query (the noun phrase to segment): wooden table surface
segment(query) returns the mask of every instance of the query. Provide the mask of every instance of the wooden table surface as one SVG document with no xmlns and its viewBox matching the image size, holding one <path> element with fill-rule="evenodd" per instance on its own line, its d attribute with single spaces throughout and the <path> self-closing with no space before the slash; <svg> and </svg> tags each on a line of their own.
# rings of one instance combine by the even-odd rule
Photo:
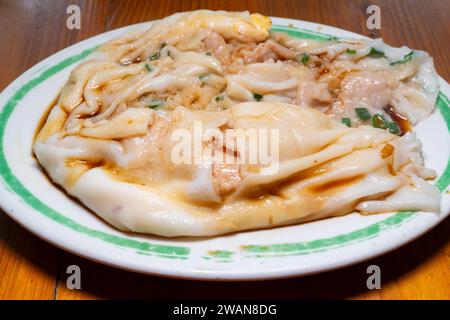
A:
<svg viewBox="0 0 450 320">
<path fill-rule="evenodd" d="M 406 246 L 373 260 L 328 273 L 292 279 L 259 282 L 215 283 L 167 279 L 136 274 L 115 269 L 86 260 L 62 251 L 32 235 L 0 211 L 0 299 L 87 299 L 132 298 L 168 299 L 183 298 L 226 298 L 230 299 L 253 298 L 277 298 L 281 299 L 320 298 L 359 299 L 450 299 L 450 243 L 449 239 L 450 223 L 449 218 L 424 236 Z M 268 15 L 313 21 L 338 27 L 373 37 L 381 36 L 390 44 L 396 46 L 403 45 L 428 51 L 434 58 L 438 74 L 450 81 L 450 26 L 448 16 L 450 9 L 450 0 L 352 0 L 258 1 L 243 0 L 193 1 L 144 1 L 94 0 L 88 1 L 66 0 L 0 0 L 0 90 L 33 65 L 52 54 L 72 44 L 100 33 L 130 24 L 161 18 L 176 12 L 203 8 L 233 10 L 247 10 Z M 382 274 L 382 289 L 369 291 L 366 287 L 366 269 L 369 264 L 379 264 Z M 66 267 L 72 264 L 80 265 L 82 272 L 82 290 L 70 290 L 66 288 Z M 373 32 L 366 28 L 366 7 L 372 3 L 381 7 L 381 30 Z M 65 27 L 67 18 L 66 9 L 69 4 L 78 4 L 81 8 L 81 30 L 69 30 Z"/>
</svg>

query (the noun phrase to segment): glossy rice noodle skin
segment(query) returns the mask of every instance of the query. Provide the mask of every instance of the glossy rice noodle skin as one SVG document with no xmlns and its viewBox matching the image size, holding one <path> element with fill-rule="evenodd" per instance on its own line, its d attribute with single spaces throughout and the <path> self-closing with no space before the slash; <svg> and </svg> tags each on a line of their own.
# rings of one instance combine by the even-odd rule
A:
<svg viewBox="0 0 450 320">
<path fill-rule="evenodd" d="M 424 117 L 433 109 L 434 90 L 432 60 L 424 53 L 418 52 L 408 61 L 391 64 L 406 55 L 379 42 L 358 41 L 324 42 L 297 40 L 269 32 L 271 20 L 258 14 L 197 11 L 168 17 L 149 28 L 132 32 L 107 43 L 74 70 L 35 141 L 34 152 L 50 178 L 108 222 L 121 230 L 168 236 L 206 236 L 299 223 L 358 211 L 364 214 L 408 210 L 439 212 L 440 192 L 425 180 L 435 178 L 434 170 L 424 169 L 420 143 L 412 132 L 399 136 L 374 127 L 354 116 L 354 108 L 363 105 L 373 114 L 378 113 L 393 121 L 385 110 L 399 112 L 412 124 Z M 258 160 L 255 164 L 249 160 L 249 145 L 233 144 L 226 140 L 228 134 L 264 129 L 276 133 L 277 170 Z M 192 154 L 191 163 L 174 163 L 173 152 L 178 147 L 173 135 L 195 136 L 197 123 L 202 123 L 202 132 L 214 132 L 201 143 L 216 155 L 229 156 L 234 162 L 226 163 Z M 385 57 L 375 59 L 363 54 L 372 46 L 384 49 Z M 339 120 L 344 115 L 352 120 L 353 127 L 347 127 Z M 257 146 L 271 150 L 267 140 Z M 299 60 L 298 54 L 308 54 L 308 61 Z M 352 57 L 345 56 L 350 47 Z"/>
</svg>

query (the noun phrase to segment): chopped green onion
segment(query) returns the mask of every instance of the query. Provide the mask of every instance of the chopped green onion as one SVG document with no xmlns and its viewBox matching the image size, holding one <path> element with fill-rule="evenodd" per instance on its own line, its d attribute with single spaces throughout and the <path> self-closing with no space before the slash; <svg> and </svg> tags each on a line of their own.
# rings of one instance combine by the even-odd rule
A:
<svg viewBox="0 0 450 320">
<path fill-rule="evenodd" d="M 341 119 L 342 123 L 346 125 L 347 127 L 351 127 L 351 122 L 350 118 L 347 118 L 345 117 Z"/>
<path fill-rule="evenodd" d="M 345 52 L 345 53 L 350 54 L 356 54 L 356 50 L 351 49 L 347 48 Z"/>
<path fill-rule="evenodd" d="M 220 95 L 218 96 L 216 96 L 215 99 L 216 102 L 219 102 L 224 100 L 224 96 Z"/>
<path fill-rule="evenodd" d="M 369 56 L 375 58 L 380 58 L 385 57 L 385 56 L 384 52 L 378 50 L 372 47 L 370 51 Z"/>
<path fill-rule="evenodd" d="M 253 96 L 256 101 L 261 101 L 263 99 L 263 95 L 256 93 L 254 93 Z"/>
<path fill-rule="evenodd" d="M 303 54 L 300 54 L 295 57 L 296 61 L 303 64 L 304 65 L 306 65 L 308 62 L 310 58 L 311 57 L 307 54 L 305 53 L 301 53 Z"/>
<path fill-rule="evenodd" d="M 162 100 L 152 100 L 147 106 L 147 107 L 152 109 L 163 106 L 164 105 L 164 101 Z"/>
<path fill-rule="evenodd" d="M 372 118 L 372 126 L 376 128 L 387 129 L 388 127 L 388 123 L 384 116 L 380 114 L 375 114 Z"/>
<path fill-rule="evenodd" d="M 149 72 L 152 72 L 153 71 L 153 67 L 150 65 L 146 63 L 145 65 L 145 69 Z"/>
<path fill-rule="evenodd" d="M 160 57 L 160 53 L 155 53 L 155 54 L 149 57 L 150 62 L 151 61 L 158 60 Z"/>
<path fill-rule="evenodd" d="M 355 112 L 357 115 L 359 119 L 364 120 L 362 121 L 368 120 L 372 117 L 371 116 L 369 112 L 366 108 L 355 108 Z"/>
<path fill-rule="evenodd" d="M 400 129 L 396 122 L 390 122 L 389 125 L 389 132 L 393 134 L 398 134 L 400 133 Z"/>
<path fill-rule="evenodd" d="M 411 53 L 406 54 L 403 58 L 403 59 L 392 62 L 389 64 L 392 65 L 403 64 L 411 60 L 413 56 L 414 52 L 414 51 L 409 52 Z"/>
</svg>

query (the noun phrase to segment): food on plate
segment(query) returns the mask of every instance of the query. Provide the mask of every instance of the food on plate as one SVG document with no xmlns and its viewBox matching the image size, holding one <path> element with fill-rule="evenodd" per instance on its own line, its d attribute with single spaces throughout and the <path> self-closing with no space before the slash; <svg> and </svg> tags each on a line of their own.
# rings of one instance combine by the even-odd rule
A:
<svg viewBox="0 0 450 320">
<path fill-rule="evenodd" d="M 435 177 L 435 171 L 425 168 L 421 153 L 421 144 L 411 130 L 414 125 L 432 112 L 438 92 L 437 78 L 431 58 L 424 52 L 390 47 L 380 40 L 333 39 L 324 41 L 292 38 L 285 33 L 271 31 L 271 19 L 258 14 L 201 11 L 175 14 L 152 25 L 138 28 L 101 46 L 89 58 L 74 69 L 34 143 L 34 151 L 40 163 L 52 180 L 104 219 L 121 230 L 169 236 L 206 236 L 299 223 L 358 211 L 364 214 L 410 210 L 439 212 L 440 198 L 438 189 L 426 181 Z"/>
</svg>

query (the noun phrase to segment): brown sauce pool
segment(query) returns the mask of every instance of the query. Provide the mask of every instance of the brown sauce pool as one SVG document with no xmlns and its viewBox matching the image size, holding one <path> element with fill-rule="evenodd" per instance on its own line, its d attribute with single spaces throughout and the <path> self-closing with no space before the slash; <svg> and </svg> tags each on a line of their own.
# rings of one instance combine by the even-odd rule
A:
<svg viewBox="0 0 450 320">
<path fill-rule="evenodd" d="M 400 129 L 400 135 L 403 135 L 408 132 L 412 130 L 412 126 L 408 119 L 397 113 L 393 107 L 389 105 L 390 106 L 385 107 L 384 110 L 391 118 L 392 120 L 396 122 Z"/>
</svg>

